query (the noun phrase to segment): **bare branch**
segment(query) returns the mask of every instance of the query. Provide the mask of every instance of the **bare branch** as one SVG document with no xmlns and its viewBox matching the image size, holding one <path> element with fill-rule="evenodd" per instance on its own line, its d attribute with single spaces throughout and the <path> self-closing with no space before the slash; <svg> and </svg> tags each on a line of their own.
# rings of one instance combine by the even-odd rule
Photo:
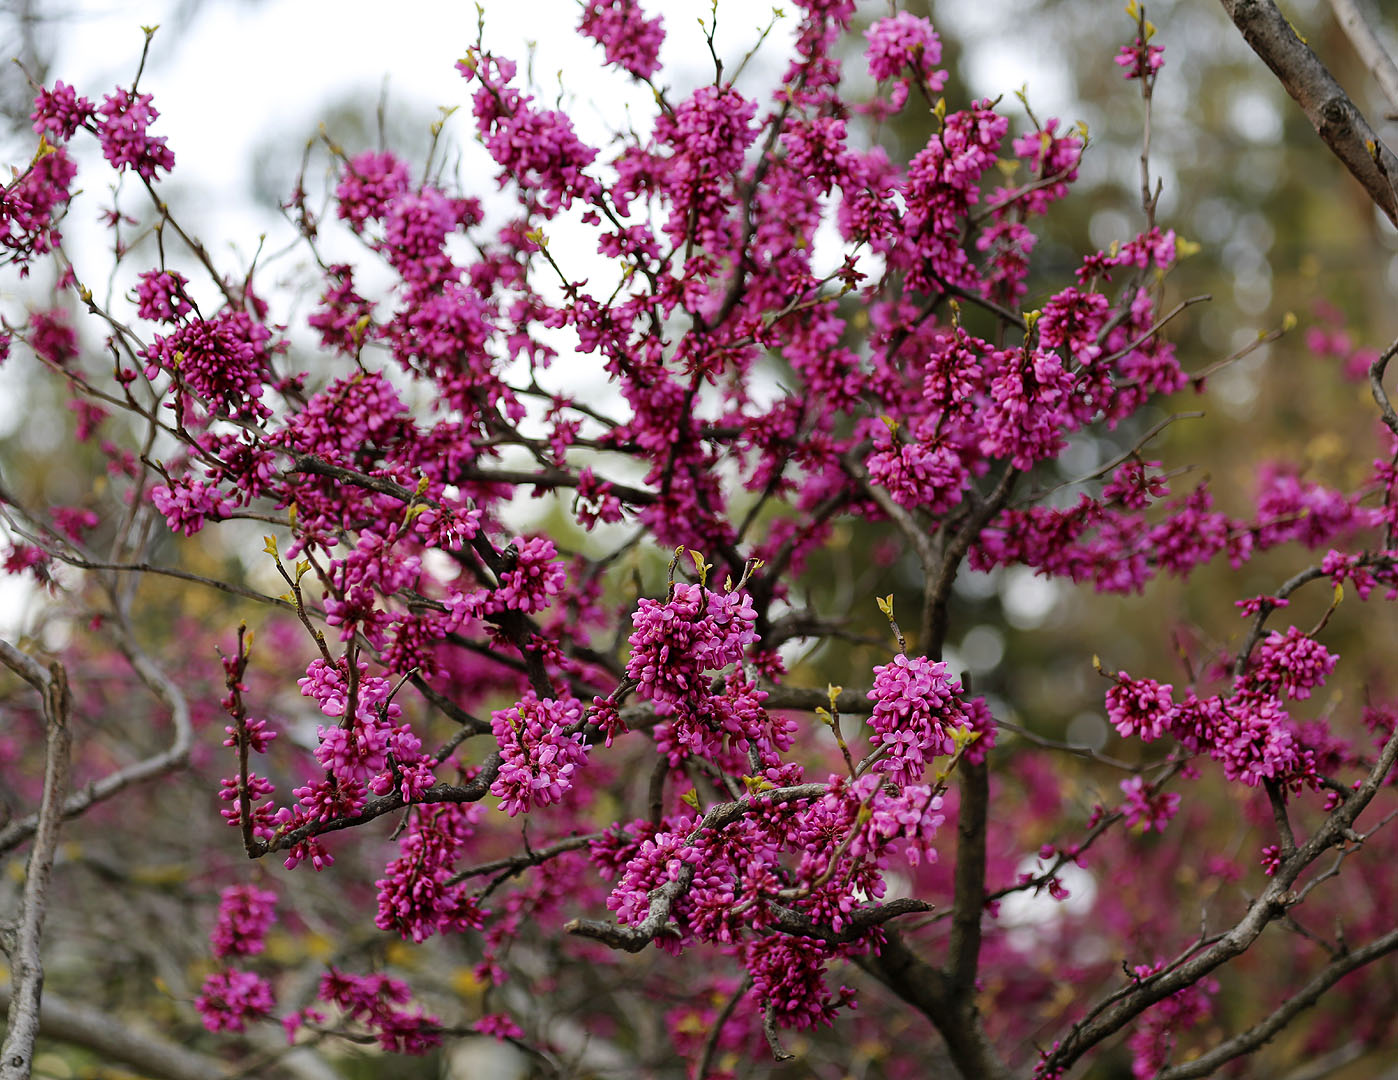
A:
<svg viewBox="0 0 1398 1080">
<path fill-rule="evenodd" d="M 44 689 L 46 748 L 44 783 L 26 874 L 13 946 L 9 950 L 12 972 L 6 1036 L 0 1054 L 0 1080 L 28 1080 L 32 1070 L 34 1047 L 40 1025 L 40 1005 L 44 976 L 41 953 L 41 940 L 54 859 L 61 827 L 70 766 L 69 692 L 64 668 L 55 661 Z"/>
<path fill-rule="evenodd" d="M 751 989 L 753 981 L 749 974 L 736 990 L 730 996 L 724 1007 L 720 1011 L 704 1044 L 692 1075 L 694 1080 L 705 1080 L 717 1046 L 722 1030 L 739 1002 Z"/>
<path fill-rule="evenodd" d="M 1203 950 L 1118 994 L 1111 1007 L 1094 1009 L 1086 1020 L 1076 1023 L 1044 1061 L 1044 1069 L 1067 1068 L 1087 1051 L 1127 1025 L 1145 1009 L 1197 981 L 1250 948 L 1269 924 L 1283 916 L 1299 899 L 1291 888 L 1303 871 L 1332 847 L 1349 841 L 1354 820 L 1371 801 L 1398 759 L 1398 731 L 1386 743 L 1377 760 L 1349 797 L 1328 815 L 1322 825 L 1279 866 L 1263 894 L 1253 901 L 1245 916 Z"/>
<path fill-rule="evenodd" d="M 501 858 L 469 867 L 456 873 L 449 879 L 448 884 L 456 884 L 468 878 L 505 871 L 515 873 L 532 866 L 539 865 L 559 855 L 584 848 L 593 842 L 604 837 L 602 832 L 567 837 L 547 847 Z"/>
<path fill-rule="evenodd" d="M 224 1062 L 211 1056 L 192 1051 L 181 1045 L 140 1032 L 127 1022 L 116 1019 L 101 1011 L 46 993 L 40 1011 L 40 1032 L 45 1038 L 92 1050 L 108 1063 L 129 1065 L 155 1080 L 224 1080 L 232 1071 Z M 8 988 L 0 987 L 0 1004 L 8 1005 L 10 996 Z"/>
<path fill-rule="evenodd" d="M 1268 65 L 1294 100 L 1300 105 L 1318 135 L 1358 181 L 1389 220 L 1398 225 L 1398 196 L 1393 185 L 1393 178 L 1398 175 L 1398 158 L 1380 139 L 1356 105 L 1309 47 L 1303 42 L 1272 0 L 1219 0 L 1251 48 Z"/>
<path fill-rule="evenodd" d="M 1384 423 L 1394 434 L 1398 436 L 1398 416 L 1393 407 L 1382 382 L 1387 366 L 1395 354 L 1398 354 L 1398 340 L 1394 341 L 1372 364 L 1369 371 L 1371 392 L 1382 413 Z"/>
<path fill-rule="evenodd" d="M 139 1029 L 129 1021 L 46 991 L 40 1009 L 40 1037 L 93 1051 L 106 1065 L 125 1064 L 152 1080 L 236 1080 L 249 1074 L 246 1066 L 232 1064 Z M 274 1068 L 268 1066 L 268 1055 L 262 1055 L 256 1076 L 265 1078 L 288 1076 L 308 1080 L 326 1080 L 337 1075 L 306 1047 L 288 1048 L 283 1045 L 273 1055 L 278 1059 Z M 9 988 L 0 983 L 0 1007 L 8 1008 L 11 1000 Z"/>
<path fill-rule="evenodd" d="M 1355 0 L 1330 0 L 1330 5 L 1337 20 L 1360 58 L 1376 81 L 1387 100 L 1390 110 L 1398 113 L 1398 66 L 1380 41 Z"/>
<path fill-rule="evenodd" d="M 1365 946 L 1343 955 L 1326 966 L 1300 990 L 1260 1022 L 1190 1062 L 1162 1070 L 1156 1080 L 1185 1080 L 1205 1076 L 1232 1060 L 1256 1050 L 1279 1032 L 1301 1012 L 1315 1004 L 1324 992 L 1346 975 L 1398 949 L 1398 930 L 1393 930 Z"/>
<path fill-rule="evenodd" d="M 8 642 L 0 638 L 0 661 L 21 677 L 42 694 L 47 693 L 51 677 L 40 664 Z"/>
</svg>

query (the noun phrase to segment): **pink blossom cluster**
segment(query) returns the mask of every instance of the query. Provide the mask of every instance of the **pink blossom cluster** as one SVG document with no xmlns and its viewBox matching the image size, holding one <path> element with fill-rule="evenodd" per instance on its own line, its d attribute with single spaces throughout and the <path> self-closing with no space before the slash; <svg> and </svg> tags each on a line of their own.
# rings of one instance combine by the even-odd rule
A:
<svg viewBox="0 0 1398 1080">
<path fill-rule="evenodd" d="M 754 759 L 767 766 L 779 765 L 783 754 L 791 748 L 798 725 L 791 717 L 764 708 L 768 692 L 759 688 L 741 669 L 735 669 L 724 678 L 721 693 L 706 693 L 677 705 L 663 702 L 656 707 L 657 715 L 667 718 L 655 728 L 656 749 L 676 768 L 688 757 L 707 759 L 737 772 L 746 772 Z"/>
<path fill-rule="evenodd" d="M 1265 780 L 1297 784 L 1318 784 L 1318 756 L 1337 753 L 1323 724 L 1315 728 L 1296 724 L 1279 695 L 1302 701 L 1327 680 L 1338 658 L 1313 639 L 1292 627 L 1284 634 L 1273 631 L 1230 694 L 1201 698 L 1191 691 L 1181 704 L 1173 701 L 1172 686 L 1119 673 L 1106 698 L 1108 718 L 1123 736 L 1139 736 L 1145 743 L 1171 733 L 1189 752 L 1206 754 L 1221 764 L 1227 779 L 1255 787 Z M 1133 817 L 1145 817 L 1145 806 L 1128 791 Z"/>
<path fill-rule="evenodd" d="M 214 1032 L 223 1031 L 244 1032 L 249 1022 L 268 1018 L 276 1004 L 271 985 L 267 980 L 253 972 L 231 969 L 222 969 L 207 976 L 194 1003 L 207 1029 Z"/>
<path fill-rule="evenodd" d="M 648 79 L 659 70 L 659 51 L 665 37 L 662 17 L 647 18 L 637 0 L 589 0 L 584 5 L 579 29 L 581 33 L 603 46 L 607 63 L 617 66 L 640 79 Z"/>
<path fill-rule="evenodd" d="M 669 152 L 662 169 L 657 169 L 656 184 L 669 200 L 669 214 L 663 230 L 673 243 L 687 238 L 702 249 L 718 252 L 730 248 L 736 223 L 731 215 L 733 179 L 742 168 L 744 156 L 757 134 L 752 122 L 758 107 L 729 85 L 701 87 L 656 121 L 655 141 Z"/>
<path fill-rule="evenodd" d="M 148 128 L 160 115 L 151 103 L 153 99 L 151 94 L 135 94 L 119 86 L 112 94 L 106 95 L 96 111 L 101 118 L 95 124 L 104 156 L 118 172 L 130 166 L 144 181 L 154 181 L 158 168 L 168 172 L 174 168 L 174 154 L 168 149 L 166 137 L 149 136 Z"/>
<path fill-rule="evenodd" d="M 642 597 L 632 617 L 633 629 L 628 640 L 631 652 L 626 668 L 627 677 L 636 681 L 640 697 L 671 707 L 671 712 L 702 700 L 707 695 L 706 674 L 742 660 L 745 648 L 758 640 L 752 625 L 756 618 L 750 595 L 737 593 L 716 593 L 701 585 L 679 583 L 674 586 L 670 598 L 663 602 Z"/>
<path fill-rule="evenodd" d="M 508 552 L 513 551 L 512 567 L 501 574 L 500 586 L 491 596 L 486 608 L 486 612 L 517 611 L 526 614 L 534 614 L 545 610 L 562 591 L 566 582 L 566 572 L 558 558 L 557 548 L 552 540 L 545 537 L 516 538 Z"/>
<path fill-rule="evenodd" d="M 560 111 L 535 108 L 532 97 L 511 86 L 518 69 L 512 61 L 485 55 L 473 55 L 457 64 L 466 80 L 482 83 L 473 96 L 473 111 L 482 140 L 501 170 L 502 182 L 507 179 L 536 194 L 538 211 L 546 218 L 570 206 L 575 198 L 589 201 L 600 195 L 601 186 L 587 171 L 598 151 L 579 140 L 567 115 Z"/>
<path fill-rule="evenodd" d="M 162 369 L 194 393 L 208 409 L 240 419 L 271 416 L 271 409 L 261 401 L 267 378 L 267 343 L 271 331 L 240 312 L 224 311 L 211 320 L 195 319 L 182 323 L 166 336 L 157 335 L 145 353 L 147 378 L 154 378 Z"/>
<path fill-rule="evenodd" d="M 524 1032 L 508 1014 L 498 1013 L 490 1013 L 481 1017 L 474 1025 L 474 1030 L 481 1034 L 490 1036 L 502 1041 L 524 1038 Z"/>
<path fill-rule="evenodd" d="M 137 300 L 137 314 L 144 319 L 172 324 L 187 315 L 192 309 L 190 301 L 185 291 L 188 281 L 182 274 L 171 270 L 152 270 L 140 273 L 136 290 Z"/>
<path fill-rule="evenodd" d="M 873 767 L 898 784 L 914 783 L 921 777 L 934 757 L 954 753 L 953 730 L 964 725 L 963 711 L 959 699 L 961 685 L 948 676 L 946 663 L 930 661 L 926 656 L 909 657 L 900 653 L 891 663 L 874 667 L 874 684 L 867 696 L 874 704 L 869 726 L 873 729 L 872 743 L 885 755 Z"/>
<path fill-rule="evenodd" d="M 801 1030 L 830 1024 L 838 1010 L 851 1004 L 854 996 L 850 988 L 842 986 L 833 992 L 826 986 L 825 977 L 828 964 L 839 952 L 818 939 L 777 934 L 755 940 L 745 949 L 744 962 L 753 978 L 753 996 L 760 1007 L 773 1009 L 783 1026 Z"/>
<path fill-rule="evenodd" d="M 1314 639 L 1292 625 L 1285 633 L 1273 631 L 1260 647 L 1257 663 L 1250 674 L 1257 683 L 1273 686 L 1292 700 L 1303 700 L 1310 697 L 1312 689 L 1322 686 L 1335 667 L 1339 658 Z"/>
<path fill-rule="evenodd" d="M 60 146 L 39 157 L 30 168 L 15 181 L 0 188 L 0 251 L 6 261 L 18 264 L 22 275 L 28 273 L 28 265 L 34 258 L 52 252 L 63 238 L 58 226 L 61 208 L 69 201 L 71 184 L 77 173 L 77 164 Z"/>
<path fill-rule="evenodd" d="M 1126 826 L 1131 827 L 1139 825 L 1143 831 L 1163 832 L 1165 828 L 1178 812 L 1183 797 L 1178 792 L 1168 792 L 1152 789 L 1139 774 L 1120 782 L 1119 786 L 1125 797 L 1123 808 Z"/>
<path fill-rule="evenodd" d="M 189 536 L 195 535 L 210 521 L 216 521 L 228 516 L 233 508 L 230 500 L 215 486 L 185 475 L 173 478 L 170 483 L 155 486 L 151 491 L 151 502 L 164 517 L 171 530 Z"/>
<path fill-rule="evenodd" d="M 348 161 L 336 189 L 337 214 L 358 230 L 369 221 L 383 219 L 396 198 L 409 189 L 409 173 L 406 165 L 389 152 L 366 151 Z"/>
<path fill-rule="evenodd" d="M 419 810 L 399 841 L 399 855 L 387 864 L 384 877 L 374 882 L 378 892 L 378 911 L 375 922 L 381 930 L 398 932 L 403 938 L 421 943 L 436 932 L 455 932 L 482 929 L 485 916 L 467 883 L 453 880 L 457 857 L 474 834 L 481 816 L 479 803 L 468 806 L 447 805 Z"/>
<path fill-rule="evenodd" d="M 277 894 L 251 885 L 237 885 L 225 888 L 221 894 L 217 922 L 210 936 L 214 956 L 222 958 L 231 955 L 256 955 L 264 950 L 266 932 L 276 917 Z"/>
<path fill-rule="evenodd" d="M 338 726 L 318 726 L 315 756 L 335 783 L 330 786 L 320 782 L 298 790 L 303 807 L 319 811 L 322 821 L 338 811 L 345 799 L 354 802 L 366 787 L 380 795 L 397 788 L 410 803 L 435 782 L 431 760 L 421 753 L 421 741 L 402 717 L 401 707 L 391 700 L 394 685 L 387 678 L 368 675 L 368 664 L 360 663 L 358 678 L 351 684 L 343 665 L 334 668 L 318 657 L 308 666 L 306 676 L 298 681 L 302 694 L 315 700 L 326 716 L 340 719 Z M 350 713 L 351 696 L 355 706 Z"/>
<path fill-rule="evenodd" d="M 969 475 L 958 454 L 948 446 L 892 440 L 886 448 L 874 451 L 866 461 L 870 481 L 886 489 L 894 501 L 907 508 L 925 506 L 934 514 L 944 513 L 961 500 Z"/>
<path fill-rule="evenodd" d="M 581 735 L 582 705 L 577 699 L 539 699 L 531 693 L 511 708 L 494 712 L 491 718 L 491 728 L 499 747 L 502 759 L 497 778 L 491 786 L 491 793 L 503 800 L 499 806 L 512 816 L 558 802 L 573 785 L 576 771 L 587 762 L 587 748 Z"/>
<path fill-rule="evenodd" d="M 911 285 L 921 291 L 937 291 L 940 280 L 968 289 L 980 285 L 980 275 L 959 242 L 953 242 L 948 228 L 968 215 L 970 207 L 980 202 L 979 184 L 983 175 L 995 165 L 1008 125 L 1007 119 L 995 113 L 986 102 L 977 102 L 968 110 L 949 115 L 940 134 L 910 161 L 904 193 L 909 205 L 901 220 L 902 242 L 896 250 L 899 263 L 908 266 Z"/>
<path fill-rule="evenodd" d="M 30 116 L 33 131 L 62 140 L 69 140 L 76 134 L 77 130 L 95 119 L 96 111 L 90 100 L 77 94 L 75 88 L 58 79 L 51 88 L 41 88 L 34 100 L 34 108 Z"/>
<path fill-rule="evenodd" d="M 411 1000 L 412 992 L 403 981 L 381 974 L 356 975 L 333 967 L 320 980 L 318 996 L 321 1001 L 339 1008 L 347 1020 L 361 1024 L 373 1035 L 381 1049 L 393 1053 L 422 1054 L 441 1043 L 438 1017 L 425 1014 L 420 1010 L 410 1011 L 396 1007 Z"/>
<path fill-rule="evenodd" d="M 930 93 L 939 92 L 946 83 L 947 73 L 943 70 L 934 70 L 942 55 L 940 38 L 927 19 L 908 12 L 899 12 L 875 22 L 865 33 L 867 41 L 866 57 L 870 75 L 877 80 L 896 78 L 910 68 L 919 81 L 923 82 Z"/>
<path fill-rule="evenodd" d="M 1131 44 L 1122 46 L 1113 61 L 1124 70 L 1124 77 L 1129 80 L 1153 78 L 1164 64 L 1164 50 L 1163 46 L 1144 44 L 1138 36 Z"/>
<path fill-rule="evenodd" d="M 915 866 L 936 860 L 938 856 L 934 844 L 939 828 L 945 821 L 943 797 L 928 785 L 910 784 L 896 788 L 889 785 L 886 777 L 872 772 L 848 782 L 832 777 L 829 791 L 822 801 L 820 810 L 830 814 L 833 820 L 844 819 L 843 829 L 854 835 L 844 854 L 855 859 L 868 858 L 883 868 L 895 863 L 891 857 L 895 850 L 908 865 Z M 803 854 L 802 874 L 814 879 L 826 870 L 830 853 L 810 846 Z M 836 926 L 843 920 L 837 917 L 833 921 Z"/>
</svg>

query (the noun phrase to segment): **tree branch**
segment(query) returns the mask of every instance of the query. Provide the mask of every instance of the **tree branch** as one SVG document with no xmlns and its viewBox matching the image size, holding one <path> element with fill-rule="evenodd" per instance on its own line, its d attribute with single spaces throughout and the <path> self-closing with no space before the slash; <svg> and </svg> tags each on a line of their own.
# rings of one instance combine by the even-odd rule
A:
<svg viewBox="0 0 1398 1080">
<path fill-rule="evenodd" d="M 633 928 L 611 922 L 587 919 L 573 919 L 563 927 L 565 932 L 597 940 L 615 949 L 635 953 L 641 951 L 668 928 L 672 904 L 688 891 L 695 871 L 694 863 L 685 863 L 674 878 L 650 891 L 647 916 Z M 693 844 L 707 831 L 717 831 L 740 819 L 748 810 L 787 801 L 817 798 L 825 794 L 829 787 L 821 782 L 772 790 L 711 807 L 688 836 L 686 844 Z"/>
<path fill-rule="evenodd" d="M 1009 1080 L 1011 1073 L 997 1056 L 974 1013 L 971 997 L 956 995 L 946 974 L 927 963 L 910 950 L 896 931 L 884 928 L 885 942 L 878 954 L 861 957 L 857 963 L 903 1000 L 925 1015 L 941 1035 L 947 1046 L 948 1053 L 961 1075 L 969 1080 Z"/>
<path fill-rule="evenodd" d="M 287 833 L 259 845 L 249 854 L 254 859 L 273 852 L 288 849 L 312 837 L 361 825 L 407 806 L 400 790 L 396 789 L 388 794 L 369 799 L 356 814 L 344 817 L 310 821 Z M 501 758 L 497 751 L 488 756 L 482 763 L 476 775 L 464 785 L 441 783 L 431 786 L 414 800 L 414 805 L 475 802 L 485 797 L 499 770 Z"/>
<path fill-rule="evenodd" d="M 0 639 L 0 662 L 12 670 L 42 694 L 47 694 L 51 676 L 40 664 L 5 640 Z"/>
<path fill-rule="evenodd" d="M 986 833 L 989 801 L 988 770 L 986 762 L 972 763 L 964 760 L 961 764 L 961 800 L 957 825 L 958 841 L 954 882 L 954 904 L 949 945 L 948 969 L 953 991 L 969 1000 L 973 998 L 981 944 L 981 925 L 985 899 Z"/>
<path fill-rule="evenodd" d="M 1330 0 L 1330 5 L 1337 21 L 1362 61 L 1376 81 L 1388 102 L 1390 110 L 1398 112 L 1398 67 L 1380 41 L 1355 0 Z"/>
<path fill-rule="evenodd" d="M 1365 946 L 1347 953 L 1326 966 L 1302 988 L 1263 1020 L 1192 1061 L 1163 1070 L 1156 1075 L 1156 1080 L 1187 1080 L 1207 1075 L 1228 1062 L 1255 1050 L 1279 1032 L 1301 1012 L 1315 1004 L 1324 992 L 1346 975 L 1398 949 L 1398 930 L 1393 930 Z"/>
<path fill-rule="evenodd" d="M 1354 821 L 1372 799 L 1398 759 L 1398 730 L 1386 742 L 1380 756 L 1350 796 L 1330 813 L 1315 833 L 1279 866 L 1263 894 L 1253 901 L 1246 914 L 1231 928 L 1204 949 L 1146 979 L 1115 999 L 1109 1007 L 1096 1009 L 1088 1018 L 1074 1025 L 1041 1065 L 1042 1070 L 1066 1069 L 1096 1044 L 1116 1033 L 1152 1005 L 1193 984 L 1218 967 L 1246 951 L 1270 923 L 1278 919 L 1299 899 L 1291 889 L 1302 872 L 1331 847 L 1348 841 Z"/>
<path fill-rule="evenodd" d="M 1303 42 L 1272 0 L 1219 0 L 1251 48 L 1275 74 L 1291 97 L 1300 105 L 1318 135 L 1358 181 L 1391 222 L 1398 226 L 1398 196 L 1391 179 L 1398 175 L 1398 158 L 1385 146 L 1363 115 L 1312 50 Z"/>
<path fill-rule="evenodd" d="M 45 994 L 40 1012 L 40 1032 L 45 1038 L 92 1050 L 109 1064 L 123 1063 L 156 1080 L 223 1080 L 235 1071 L 217 1058 L 192 1051 L 181 1045 L 136 1031 L 130 1024 L 116 1019 L 96 1009 L 66 1000 L 51 994 Z M 0 1004 L 8 1004 L 9 990 L 0 987 Z"/>
<path fill-rule="evenodd" d="M 54 859 L 61 825 L 70 764 L 69 694 L 65 671 L 56 661 L 52 666 L 43 692 L 46 733 L 46 750 L 44 783 L 21 900 L 19 921 L 9 953 L 12 970 L 6 1037 L 0 1052 L 0 1080 L 28 1080 L 32 1070 L 34 1047 L 40 1025 L 40 1005 L 44 976 L 41 953 L 41 940 Z"/>
</svg>

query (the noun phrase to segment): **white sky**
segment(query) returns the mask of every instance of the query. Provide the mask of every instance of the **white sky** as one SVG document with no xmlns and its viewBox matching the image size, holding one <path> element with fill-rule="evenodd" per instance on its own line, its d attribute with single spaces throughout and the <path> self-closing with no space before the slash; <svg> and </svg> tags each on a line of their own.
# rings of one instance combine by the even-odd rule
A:
<svg viewBox="0 0 1398 1080">
<path fill-rule="evenodd" d="M 300 134 L 313 129 L 331 104 L 356 89 L 374 96 L 387 75 L 392 101 L 416 104 L 428 116 L 439 106 L 467 105 L 469 91 L 453 65 L 476 36 L 476 7 L 470 2 L 433 0 L 262 0 L 258 3 L 205 0 L 187 26 L 177 26 L 178 0 L 132 1 L 75 0 L 55 35 L 59 46 L 52 72 L 97 101 L 117 83 L 128 84 L 141 50 L 143 25 L 160 25 L 142 83 L 163 115 L 154 130 L 169 137 L 181 179 L 210 191 L 224 207 L 241 201 L 251 179 L 250 149 L 270 131 Z M 559 69 L 571 74 L 565 86 L 582 103 L 573 116 L 584 138 L 603 136 L 603 114 L 616 115 L 629 99 L 643 107 L 646 99 L 620 74 L 600 74 L 600 48 L 576 34 L 577 0 L 484 0 L 487 46 L 523 62 L 528 40 L 537 42 L 536 78 L 540 86 L 553 89 Z M 983 22 L 1003 4 L 952 5 L 949 13 L 968 43 L 967 67 L 978 92 L 997 94 L 1020 86 L 1029 76 L 1046 111 L 1064 107 L 1065 82 Z M 661 58 L 671 79 L 681 83 L 704 77 L 708 59 L 697 21 L 710 15 L 710 0 L 651 0 L 646 10 L 664 15 L 668 38 Z M 731 69 L 770 18 L 771 4 L 720 0 L 718 47 Z M 770 63 L 784 62 L 796 13 L 793 6 L 759 55 Z M 461 141 L 469 141 L 469 116 L 458 116 Z M 867 3 L 870 14 L 885 11 L 883 3 Z"/>
</svg>

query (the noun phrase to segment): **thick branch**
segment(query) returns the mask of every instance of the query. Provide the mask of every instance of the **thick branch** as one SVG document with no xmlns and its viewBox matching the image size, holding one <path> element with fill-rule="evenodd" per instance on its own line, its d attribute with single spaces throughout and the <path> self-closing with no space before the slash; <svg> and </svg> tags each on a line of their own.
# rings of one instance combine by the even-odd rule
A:
<svg viewBox="0 0 1398 1080">
<path fill-rule="evenodd" d="M 249 1075 L 248 1069 L 190 1049 L 142 1030 L 99 1009 L 48 992 L 44 994 L 40 1010 L 40 1038 L 90 1050 L 108 1065 L 125 1064 L 151 1080 L 238 1080 Z M 260 1066 L 257 1077 L 296 1077 L 300 1080 L 324 1080 L 337 1075 L 305 1046 L 288 1051 L 282 1047 L 263 1055 L 264 1062 L 276 1055 L 277 1064 Z M 11 999 L 9 988 L 0 984 L 0 1008 L 8 1008 Z"/>
<path fill-rule="evenodd" d="M 1398 225 L 1398 198 L 1391 179 L 1398 175 L 1398 158 L 1385 146 L 1356 106 L 1271 0 L 1219 0 L 1251 48 L 1267 64 L 1293 99 L 1299 104 L 1319 136 L 1359 182 L 1388 219 Z"/>
<path fill-rule="evenodd" d="M 961 766 L 961 799 L 957 825 L 958 841 L 954 882 L 954 905 L 949 946 L 949 973 L 953 989 L 958 994 L 973 999 L 980 951 L 982 914 L 985 901 L 986 838 L 988 807 L 988 768 L 984 761 L 977 763 L 962 761 Z"/>
<path fill-rule="evenodd" d="M 180 1045 L 136 1031 L 128 1022 L 118 1020 L 98 1010 L 50 994 L 45 994 L 40 1012 L 40 1032 L 44 1038 L 85 1048 L 94 1052 L 109 1064 L 123 1063 L 156 1080 L 222 1080 L 234 1071 L 219 1059 L 192 1051 Z M 9 991 L 0 987 L 0 1004 L 8 1004 Z"/>
<path fill-rule="evenodd" d="M 5 640 L 0 639 L 0 662 L 16 673 L 42 694 L 47 693 L 50 680 L 49 674 L 40 664 Z"/>
<path fill-rule="evenodd" d="M 795 936 L 815 938 L 833 944 L 842 944 L 852 942 L 864 936 L 870 928 L 880 926 L 904 914 L 923 913 L 933 910 L 933 904 L 914 898 L 899 898 L 880 905 L 855 910 L 849 914 L 842 928 L 838 931 L 828 925 L 816 922 L 802 912 L 776 904 L 767 905 L 772 917 L 769 924 L 773 929 Z"/>
<path fill-rule="evenodd" d="M 969 1080 L 1009 1080 L 1010 1072 L 997 1057 L 972 1009 L 969 995 L 957 995 L 943 972 L 931 966 L 911 951 L 895 931 L 885 929 L 885 942 L 878 954 L 861 958 L 858 963 L 900 998 L 924 1014 L 939 1032 L 947 1045 L 948 1053 L 961 1075 Z"/>
<path fill-rule="evenodd" d="M 11 993 L 4 1044 L 0 1052 L 0 1080 L 28 1080 L 32 1069 L 34 1047 L 40 1024 L 40 1004 L 44 975 L 41 954 L 41 940 L 54 859 L 61 826 L 70 765 L 69 694 L 64 668 L 55 661 L 44 689 L 44 710 L 47 735 L 44 784 L 21 901 L 19 920 L 10 954 L 11 967 Z"/>
<path fill-rule="evenodd" d="M 821 707 L 829 708 L 830 702 L 828 691 L 783 685 L 773 686 L 764 686 L 768 696 L 764 703 L 767 709 L 788 709 L 811 710 Z M 870 714 L 874 703 L 868 698 L 866 690 L 843 689 L 836 699 L 836 706 L 841 713 L 858 714 Z"/>
</svg>

